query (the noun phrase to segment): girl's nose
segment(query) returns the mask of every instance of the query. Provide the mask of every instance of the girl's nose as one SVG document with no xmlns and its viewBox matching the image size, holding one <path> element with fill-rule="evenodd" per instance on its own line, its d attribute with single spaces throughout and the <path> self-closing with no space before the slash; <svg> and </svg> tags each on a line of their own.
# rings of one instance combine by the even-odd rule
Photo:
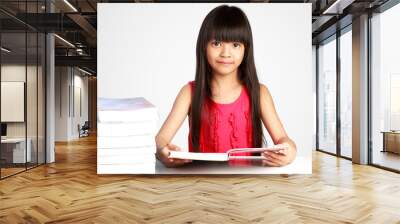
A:
<svg viewBox="0 0 400 224">
<path fill-rule="evenodd" d="M 221 56 L 224 57 L 230 57 L 230 49 L 228 45 L 229 44 L 223 44 L 222 47 Z"/>
</svg>

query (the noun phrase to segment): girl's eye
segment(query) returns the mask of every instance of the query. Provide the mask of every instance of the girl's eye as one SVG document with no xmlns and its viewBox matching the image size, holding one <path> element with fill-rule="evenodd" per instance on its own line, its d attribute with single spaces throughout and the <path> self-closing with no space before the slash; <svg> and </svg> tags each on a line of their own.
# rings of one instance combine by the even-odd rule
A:
<svg viewBox="0 0 400 224">
<path fill-rule="evenodd" d="M 219 41 L 214 41 L 213 40 L 212 45 L 216 46 L 220 46 L 221 44 L 221 42 Z"/>
<path fill-rule="evenodd" d="M 233 43 L 233 45 L 235 48 L 239 48 L 240 46 L 240 44 L 238 43 Z"/>
</svg>

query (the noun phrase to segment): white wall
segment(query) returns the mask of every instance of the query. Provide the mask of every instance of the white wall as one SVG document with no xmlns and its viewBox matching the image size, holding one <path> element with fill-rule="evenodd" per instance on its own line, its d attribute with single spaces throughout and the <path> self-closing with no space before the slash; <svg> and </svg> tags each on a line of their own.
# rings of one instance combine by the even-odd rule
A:
<svg viewBox="0 0 400 224">
<path fill-rule="evenodd" d="M 220 4 L 98 4 L 98 97 L 118 98 L 143 96 L 153 103 L 158 107 L 160 115 L 159 128 L 168 114 L 179 89 L 189 81 L 194 80 L 195 66 L 195 49 L 197 36 L 202 22 L 207 13 Z M 310 156 L 313 145 L 313 97 L 311 61 L 312 57 L 311 32 L 311 4 L 252 4 L 228 4 L 239 6 L 248 16 L 253 32 L 255 61 L 260 81 L 268 86 L 275 102 L 278 113 L 289 135 L 297 143 L 300 155 Z M 177 144 L 187 148 L 188 124 L 186 120 L 172 141 Z"/>
<path fill-rule="evenodd" d="M 55 141 L 67 141 L 79 138 L 78 128 L 78 124 L 83 125 L 84 121 L 88 121 L 88 78 L 81 72 L 75 68 L 69 67 L 56 67 L 55 88 L 55 134 Z M 79 96 L 78 90 L 80 89 L 81 99 L 81 103 L 78 102 L 79 98 L 75 96 Z M 75 105 L 82 105 L 82 113 L 79 113 L 79 108 Z"/>
<path fill-rule="evenodd" d="M 81 72 L 77 70 L 75 70 L 74 81 L 75 90 L 74 94 L 75 94 L 74 98 L 75 102 L 74 103 L 75 105 L 73 109 L 76 112 L 72 114 L 72 126 L 71 135 L 75 138 L 79 137 L 78 129 L 77 128 L 78 124 L 83 125 L 85 121 L 88 121 L 88 78 L 86 75 L 85 77 L 81 76 Z M 80 106 L 82 111 L 80 113 L 79 108 Z M 77 92 L 80 90 L 80 93 Z M 79 97 L 79 93 L 80 95 L 80 100 Z M 79 100 L 81 101 L 79 104 Z"/>
<path fill-rule="evenodd" d="M 69 81 L 68 68 L 66 67 L 55 67 L 55 141 L 68 141 L 68 124 L 67 122 L 69 114 L 68 113 L 68 102 L 69 98 L 68 93 L 68 84 L 71 82 Z"/>
</svg>

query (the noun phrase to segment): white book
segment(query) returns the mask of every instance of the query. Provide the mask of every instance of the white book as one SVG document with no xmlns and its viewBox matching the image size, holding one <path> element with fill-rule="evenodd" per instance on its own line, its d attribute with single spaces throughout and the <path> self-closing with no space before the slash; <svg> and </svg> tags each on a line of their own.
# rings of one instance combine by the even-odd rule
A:
<svg viewBox="0 0 400 224">
<path fill-rule="evenodd" d="M 155 141 L 155 136 L 153 135 L 135 135 L 137 136 L 132 136 L 116 137 L 118 136 L 109 137 L 101 136 L 97 137 L 97 148 L 120 148 L 139 147 L 147 147 L 154 146 L 154 148 L 156 144 Z"/>
<path fill-rule="evenodd" d="M 138 122 L 112 122 L 105 123 L 99 122 L 97 125 L 97 136 L 128 136 L 137 135 L 152 134 L 156 135 L 157 129 L 157 121 L 142 121 Z"/>
<path fill-rule="evenodd" d="M 97 164 L 137 164 L 146 163 L 154 164 L 156 161 L 155 155 L 154 154 L 150 154 L 150 155 L 130 156 L 123 155 L 109 156 L 98 156 L 97 159 Z"/>
<path fill-rule="evenodd" d="M 155 164 L 138 164 L 134 165 L 126 164 L 121 164 L 117 165 L 97 165 L 97 174 L 155 174 Z"/>
<path fill-rule="evenodd" d="M 225 153 L 200 153 L 192 152 L 174 151 L 170 151 L 169 159 L 170 158 L 186 159 L 193 160 L 218 161 L 239 160 L 237 159 L 252 160 L 260 160 L 265 158 L 262 156 L 239 156 L 234 154 L 237 153 L 241 153 L 245 152 L 254 153 L 258 153 L 266 151 L 273 151 L 278 152 L 281 150 L 287 149 L 287 145 L 283 145 L 279 144 L 281 145 L 276 145 L 268 147 L 262 148 L 236 148 L 229 150 Z"/>
<path fill-rule="evenodd" d="M 158 120 L 158 115 L 157 108 L 152 104 L 142 97 L 135 98 L 124 98 L 120 99 L 104 98 L 98 98 L 98 122 L 128 122 L 147 121 L 151 121 Z"/>
<path fill-rule="evenodd" d="M 154 155 L 156 152 L 156 146 L 152 146 L 148 147 L 141 147 L 131 148 L 133 147 L 127 148 L 98 148 L 97 151 L 97 156 L 108 156 L 119 155 L 132 156 L 151 155 L 149 154 Z"/>
</svg>

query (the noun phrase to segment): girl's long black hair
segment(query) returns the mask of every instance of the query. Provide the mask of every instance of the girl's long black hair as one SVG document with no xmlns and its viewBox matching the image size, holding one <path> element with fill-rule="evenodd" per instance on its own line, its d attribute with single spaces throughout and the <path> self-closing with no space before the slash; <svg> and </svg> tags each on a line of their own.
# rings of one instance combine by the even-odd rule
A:
<svg viewBox="0 0 400 224">
<path fill-rule="evenodd" d="M 212 70 L 207 60 L 207 55 L 206 51 L 208 42 L 212 40 L 232 42 L 240 42 L 244 44 L 245 50 L 243 60 L 238 69 L 238 77 L 242 85 L 246 87 L 250 98 L 252 129 L 253 134 L 252 139 L 253 147 L 261 147 L 264 139 L 261 121 L 260 96 L 260 88 L 254 61 L 252 33 L 250 25 L 246 15 L 241 9 L 233 6 L 222 5 L 213 9 L 205 18 L 201 26 L 197 40 L 196 51 L 196 63 L 195 90 L 193 95 L 189 117 L 191 124 L 190 130 L 192 134 L 190 140 L 192 144 L 194 151 L 199 151 L 199 144 L 201 124 L 201 112 L 205 104 L 206 97 L 212 97 L 211 90 Z"/>
</svg>

